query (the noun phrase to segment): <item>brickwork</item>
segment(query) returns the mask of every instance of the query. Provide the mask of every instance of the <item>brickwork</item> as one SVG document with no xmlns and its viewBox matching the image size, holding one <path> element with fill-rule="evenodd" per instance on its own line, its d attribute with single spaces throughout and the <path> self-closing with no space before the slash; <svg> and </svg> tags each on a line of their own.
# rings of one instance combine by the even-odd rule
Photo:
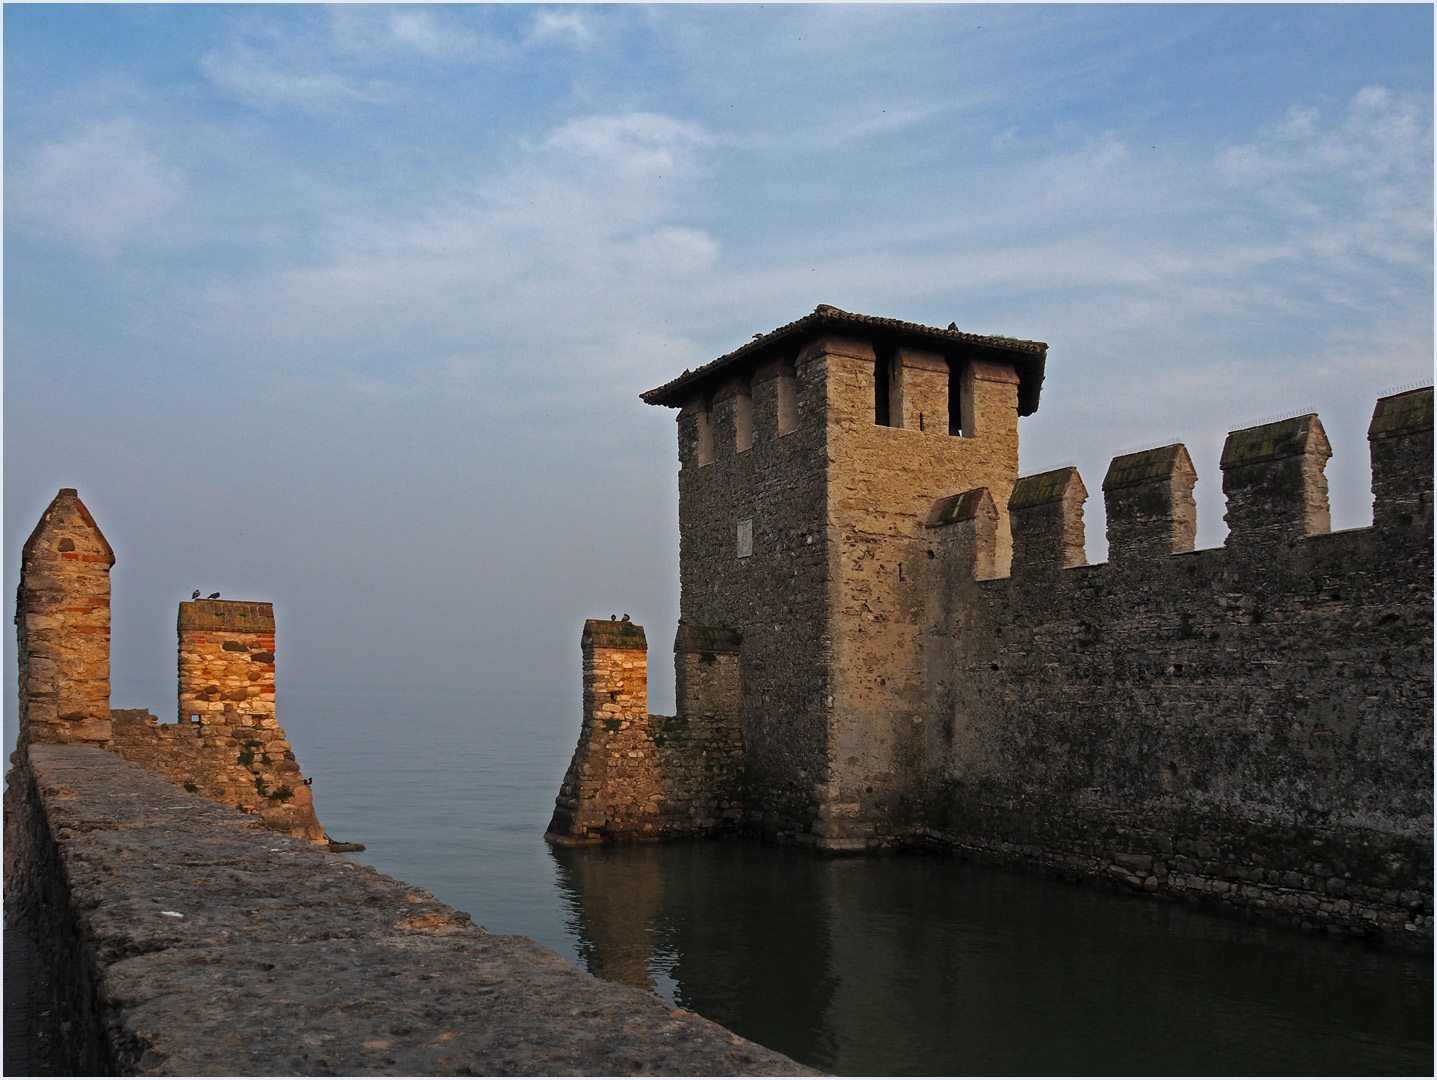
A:
<svg viewBox="0 0 1437 1080">
<path fill-rule="evenodd" d="M 1313 481 L 1330 453 L 1316 416 L 1234 433 L 1226 451 L 1229 518 L 1240 522 L 1222 549 L 1166 555 L 1114 545 L 1110 564 L 1064 568 L 1054 536 L 1081 530 L 1080 507 L 1071 503 L 1033 539 L 1015 529 L 1014 573 L 1009 579 L 975 580 L 981 514 L 957 515 L 933 528 L 936 576 L 928 607 L 932 709 L 926 814 L 931 836 L 975 855 L 1046 866 L 1069 875 L 1110 880 L 1135 889 L 1231 904 L 1318 929 L 1430 943 L 1432 935 L 1432 539 L 1430 510 L 1402 518 L 1379 507 L 1374 528 L 1326 533 L 1326 486 Z M 1145 533 L 1163 547 L 1187 529 L 1185 455 L 1163 447 L 1146 464 L 1118 458 L 1108 476 L 1127 474 L 1119 514 L 1108 513 L 1114 535 Z M 1386 485 L 1379 506 L 1430 507 L 1430 467 L 1401 479 L 1376 459 L 1431 462 L 1430 411 L 1426 423 L 1374 438 L 1374 470 Z M 1276 524 L 1261 522 L 1264 499 Z"/>
<path fill-rule="evenodd" d="M 703 835 L 735 827 L 741 817 L 740 774 L 743 757 L 738 724 L 737 643 L 730 631 L 681 627 L 675 649 L 679 715 L 657 716 L 647 712 L 647 641 L 642 627 L 630 622 L 588 620 L 582 637 L 584 710 L 579 741 L 561 788 L 546 836 L 552 843 L 566 844 Z"/>
<path fill-rule="evenodd" d="M 19 667 L 19 740 L 22 748 L 30 743 L 65 742 L 103 743 L 110 738 L 110 575 L 115 559 L 112 549 L 74 489 L 60 489 L 23 547 L 16 611 Z"/>
</svg>

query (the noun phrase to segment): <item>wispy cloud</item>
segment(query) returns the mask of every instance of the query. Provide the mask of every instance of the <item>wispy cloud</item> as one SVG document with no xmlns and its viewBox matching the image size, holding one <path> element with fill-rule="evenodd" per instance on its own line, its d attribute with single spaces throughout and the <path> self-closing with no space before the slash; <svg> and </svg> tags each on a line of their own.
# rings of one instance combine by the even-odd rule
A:
<svg viewBox="0 0 1437 1080">
<path fill-rule="evenodd" d="M 43 143 L 24 159 L 7 180 L 6 216 L 23 228 L 68 244 L 99 258 L 110 260 L 126 245 L 163 220 L 177 204 L 186 185 L 183 170 L 165 163 L 150 147 L 150 140 L 140 124 L 127 117 L 91 123 L 76 137 Z"/>
<path fill-rule="evenodd" d="M 699 126 L 667 115 L 651 113 L 630 113 L 623 115 L 602 115 L 578 117 L 565 122 L 544 141 L 545 146 L 571 155 L 625 179 L 671 175 L 682 165 L 692 164 L 692 150 L 712 144 L 713 138 Z"/>
<path fill-rule="evenodd" d="M 1430 102 L 1392 93 L 1379 85 L 1359 90 L 1336 121 L 1325 125 L 1318 108 L 1294 106 L 1283 120 L 1270 126 L 1257 140 L 1224 148 L 1218 159 L 1219 174 L 1228 185 L 1253 200 L 1267 218 L 1283 221 L 1303 254 L 1331 263 L 1354 258 L 1411 267 L 1430 264 L 1432 235 L 1432 123 Z"/>
<path fill-rule="evenodd" d="M 582 10 L 572 9 L 562 10 L 542 9 L 536 11 L 525 34 L 526 43 L 532 45 L 560 44 L 582 48 L 593 44 L 597 38 L 597 31 L 589 18 Z"/>
<path fill-rule="evenodd" d="M 416 55 L 431 59 L 450 59 L 471 56 L 485 44 L 478 35 L 463 25 L 444 7 L 340 5 L 329 9 L 328 42 L 319 35 L 321 48 L 328 47 L 351 58 L 362 58 L 370 61 L 389 60 Z"/>
<path fill-rule="evenodd" d="M 199 61 L 200 68 L 217 89 L 251 105 L 262 108 L 291 107 L 307 111 L 322 110 L 347 102 L 375 103 L 386 99 L 393 92 L 383 80 L 357 78 L 337 71 L 314 66 L 315 57 L 288 57 L 235 40 L 222 49 L 205 54 Z"/>
</svg>

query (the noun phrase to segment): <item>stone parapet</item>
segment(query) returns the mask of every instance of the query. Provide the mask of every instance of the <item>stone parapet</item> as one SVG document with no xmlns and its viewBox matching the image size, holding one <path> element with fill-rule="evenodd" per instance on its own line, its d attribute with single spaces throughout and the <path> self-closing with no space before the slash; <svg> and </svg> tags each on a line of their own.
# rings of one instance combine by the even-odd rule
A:
<svg viewBox="0 0 1437 1080">
<path fill-rule="evenodd" d="M 1374 526 L 1387 527 L 1420 524 L 1430 521 L 1433 507 L 1433 388 L 1429 386 L 1382 398 L 1377 402 L 1368 433 L 1372 468 Z"/>
<path fill-rule="evenodd" d="M 1197 477 L 1186 448 L 1180 443 L 1113 458 L 1103 483 L 1110 562 L 1135 563 L 1147 558 L 1160 557 L 1193 550 L 1196 532 L 1196 504 L 1192 494 Z"/>
<path fill-rule="evenodd" d="M 178 616 L 178 724 L 161 725 L 147 709 L 111 709 L 109 698 L 110 619 L 109 596 L 113 551 L 74 489 L 62 489 L 24 546 L 17 613 L 21 719 L 17 751 L 21 762 L 33 743 L 88 742 L 182 783 L 188 791 L 256 815 L 270 828 L 309 841 L 324 842 L 325 833 L 314 813 L 311 792 L 275 714 L 275 625 L 272 604 L 201 599 L 180 604 Z"/>
<path fill-rule="evenodd" d="M 679 715 L 659 716 L 647 713 L 647 659 L 643 629 L 631 623 L 588 620 L 582 636 L 584 708 L 578 744 L 559 791 L 546 839 L 560 845 L 701 835 L 736 826 L 743 813 L 739 786 L 743 757 L 739 718 L 739 636 L 732 629 L 679 627 L 675 648 Z"/>
<path fill-rule="evenodd" d="M 1086 564 L 1083 505 L 1088 494 L 1076 468 L 1070 466 L 1044 473 L 1020 478 L 1013 487 L 1008 506 L 1013 539 L 1012 576 L 1047 575 L 1059 569 Z"/>
<path fill-rule="evenodd" d="M 1229 433 L 1220 460 L 1227 505 L 1225 519 L 1229 527 L 1228 544 L 1287 542 L 1305 536 L 1326 533 L 1330 528 L 1327 482 L 1324 469 L 1332 451 L 1317 415 L 1308 414 Z"/>
<path fill-rule="evenodd" d="M 265 832 L 256 819 L 185 793 L 178 785 L 99 750 L 76 746 L 36 746 L 28 767 L 11 772 L 6 797 L 6 900 L 34 913 L 36 959 L 52 972 L 53 1004 L 71 1023 L 63 1046 L 70 1075 L 817 1075 L 811 1070 L 639 989 L 595 979 L 528 938 L 491 934 L 426 891 L 299 841 Z"/>
</svg>

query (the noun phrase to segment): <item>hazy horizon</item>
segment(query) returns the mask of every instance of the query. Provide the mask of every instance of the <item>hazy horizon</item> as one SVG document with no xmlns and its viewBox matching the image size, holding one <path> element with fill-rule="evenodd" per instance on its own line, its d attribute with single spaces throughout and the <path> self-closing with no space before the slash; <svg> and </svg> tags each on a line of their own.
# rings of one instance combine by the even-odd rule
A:
<svg viewBox="0 0 1437 1080">
<path fill-rule="evenodd" d="M 13 598 L 21 545 L 59 487 L 75 487 L 115 549 L 111 676 L 117 688 L 173 685 L 176 605 L 194 589 L 276 604 L 281 722 L 284 687 L 418 687 L 577 698 L 581 620 L 626 612 L 650 631 L 652 711 L 672 709 L 669 648 L 678 609 L 677 461 L 672 410 L 644 407 L 637 395 L 826 303 L 867 314 L 1048 342 L 1041 409 L 1019 424 L 1023 473 L 1077 463 L 1085 480 L 1088 557 L 1104 558 L 1101 478 L 1116 453 L 1183 440 L 1198 467 L 1199 547 L 1223 541 L 1218 453 L 1228 429 L 1315 409 L 1334 444 L 1329 476 L 1335 529 L 1371 521 L 1365 428 L 1379 394 L 1431 381 L 1433 357 L 1433 9 L 1429 6 L 208 6 L 14 6 L 5 7 L 4 583 Z"/>
</svg>

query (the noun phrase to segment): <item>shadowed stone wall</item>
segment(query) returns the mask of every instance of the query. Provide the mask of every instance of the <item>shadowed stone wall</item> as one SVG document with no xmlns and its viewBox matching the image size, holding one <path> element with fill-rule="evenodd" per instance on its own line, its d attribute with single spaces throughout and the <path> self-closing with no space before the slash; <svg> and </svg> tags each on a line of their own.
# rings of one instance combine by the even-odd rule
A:
<svg viewBox="0 0 1437 1080">
<path fill-rule="evenodd" d="M 578 744 L 562 785 L 546 838 L 561 845 L 618 840 L 655 839 L 702 835 L 733 828 L 742 817 L 741 772 L 743 758 L 738 720 L 738 640 L 731 630 L 680 627 L 675 646 L 679 714 L 671 717 L 647 713 L 647 641 L 642 626 L 626 621 L 587 620 L 582 638 L 584 712 Z"/>
<path fill-rule="evenodd" d="M 926 815 L 931 837 L 974 854 L 1267 913 L 1306 927 L 1430 944 L 1432 936 L 1432 635 L 1431 388 L 1379 402 L 1373 419 L 1374 527 L 1329 534 L 1324 464 L 1331 453 L 1317 417 L 1308 416 L 1232 433 L 1222 456 L 1231 530 L 1225 548 L 1191 552 L 1191 464 L 1180 445 L 1116 459 L 1105 484 L 1112 561 L 1098 566 L 1074 565 L 1069 552 L 1082 547 L 1081 482 L 1074 469 L 1018 481 L 1011 504 L 1015 546 L 1011 578 L 981 580 L 993 541 L 987 493 L 965 493 L 966 513 L 934 514 L 928 637 L 931 721 Z"/>
</svg>

